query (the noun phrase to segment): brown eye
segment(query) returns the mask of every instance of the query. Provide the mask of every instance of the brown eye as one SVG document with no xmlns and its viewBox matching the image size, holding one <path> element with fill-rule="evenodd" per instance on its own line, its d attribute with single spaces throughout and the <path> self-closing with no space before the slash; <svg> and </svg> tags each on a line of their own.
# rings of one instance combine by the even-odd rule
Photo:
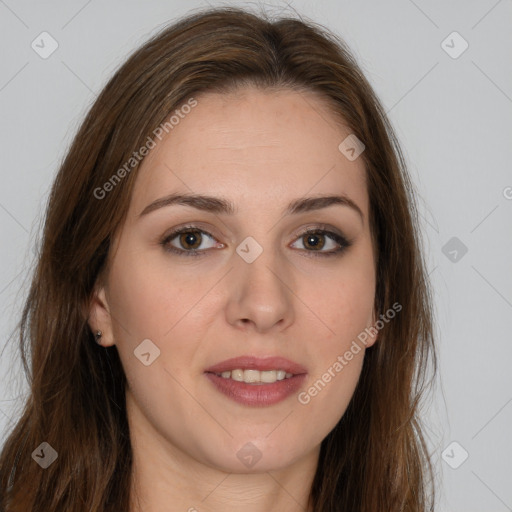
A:
<svg viewBox="0 0 512 512">
<path fill-rule="evenodd" d="M 187 249 L 197 249 L 201 244 L 202 237 L 200 231 L 186 231 L 179 234 L 179 240 L 182 246 Z"/>
<path fill-rule="evenodd" d="M 164 248 L 165 251 L 175 253 L 179 255 L 190 256 L 201 256 L 208 251 L 204 250 L 215 246 L 213 243 L 210 247 L 201 247 L 206 240 L 208 238 L 215 242 L 214 237 L 210 234 L 193 226 L 187 226 L 174 231 L 166 236 L 164 238 L 160 243 Z M 172 243 L 175 239 L 177 242 Z"/>
<path fill-rule="evenodd" d="M 310 253 L 319 253 L 314 256 L 330 256 L 341 253 L 352 244 L 339 234 L 321 229 L 315 229 L 313 230 L 309 230 L 301 234 L 297 240 L 301 240 L 304 247 L 305 252 Z"/>
<path fill-rule="evenodd" d="M 323 248 L 325 244 L 325 239 L 321 238 L 325 236 L 322 234 L 314 234 L 310 233 L 303 236 L 303 240 L 305 240 L 305 246 L 313 248 L 314 250 L 318 250 Z"/>
<path fill-rule="evenodd" d="M 213 243 L 217 240 L 209 233 L 200 229 L 195 226 L 186 226 L 172 232 L 164 237 L 160 243 L 166 252 L 174 253 L 181 256 L 204 256 L 209 252 L 205 249 L 215 248 L 215 243 L 208 247 L 201 247 L 208 237 Z M 300 240 L 304 249 L 301 251 L 310 256 L 332 256 L 340 254 L 353 244 L 340 234 L 330 231 L 316 228 L 303 232 L 296 240 L 295 244 Z M 216 248 L 222 248 L 224 244 L 218 244 Z"/>
</svg>

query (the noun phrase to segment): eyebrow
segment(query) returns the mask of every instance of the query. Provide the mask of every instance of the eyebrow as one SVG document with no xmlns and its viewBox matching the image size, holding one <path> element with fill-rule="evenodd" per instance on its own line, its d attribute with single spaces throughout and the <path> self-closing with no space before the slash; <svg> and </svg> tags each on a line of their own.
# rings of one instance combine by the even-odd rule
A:
<svg viewBox="0 0 512 512">
<path fill-rule="evenodd" d="M 174 193 L 156 200 L 145 207 L 143 211 L 139 214 L 139 218 L 161 208 L 173 205 L 181 205 L 190 206 L 199 210 L 219 214 L 233 215 L 238 211 L 233 203 L 228 200 L 223 198 L 197 194 L 182 194 Z M 328 195 L 309 197 L 296 199 L 290 202 L 282 213 L 285 215 L 303 213 L 323 209 L 335 205 L 346 206 L 356 211 L 364 222 L 364 214 L 357 204 L 345 195 Z"/>
</svg>

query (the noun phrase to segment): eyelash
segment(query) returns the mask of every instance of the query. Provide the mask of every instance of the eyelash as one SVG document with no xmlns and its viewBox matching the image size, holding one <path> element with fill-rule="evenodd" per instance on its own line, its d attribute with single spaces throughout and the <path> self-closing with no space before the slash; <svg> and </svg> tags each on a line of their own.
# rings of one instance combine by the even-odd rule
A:
<svg viewBox="0 0 512 512">
<path fill-rule="evenodd" d="M 348 249 L 352 245 L 352 241 L 347 240 L 346 238 L 338 234 L 321 227 L 307 230 L 298 235 L 297 240 L 305 236 L 311 234 L 317 235 L 319 234 L 326 235 L 342 247 L 328 252 L 323 251 L 303 250 L 307 253 L 313 253 L 308 255 L 314 257 L 328 257 L 340 255 Z M 193 225 L 187 225 L 172 232 L 166 235 L 160 242 L 165 251 L 171 253 L 187 257 L 191 256 L 194 257 L 202 256 L 208 250 L 182 250 L 168 244 L 178 235 L 190 232 L 198 232 L 214 239 L 215 239 L 211 234 Z"/>
</svg>

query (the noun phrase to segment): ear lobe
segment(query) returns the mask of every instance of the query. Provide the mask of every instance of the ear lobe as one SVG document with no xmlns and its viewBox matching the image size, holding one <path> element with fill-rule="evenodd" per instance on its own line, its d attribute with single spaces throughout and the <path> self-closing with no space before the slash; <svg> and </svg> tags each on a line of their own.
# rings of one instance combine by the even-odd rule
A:
<svg viewBox="0 0 512 512">
<path fill-rule="evenodd" d="M 99 330 L 102 334 L 100 344 L 104 346 L 109 346 L 114 345 L 112 322 L 109 305 L 104 285 L 102 287 L 95 289 L 95 290 L 91 299 L 89 309 L 88 323 L 94 335 Z"/>
</svg>

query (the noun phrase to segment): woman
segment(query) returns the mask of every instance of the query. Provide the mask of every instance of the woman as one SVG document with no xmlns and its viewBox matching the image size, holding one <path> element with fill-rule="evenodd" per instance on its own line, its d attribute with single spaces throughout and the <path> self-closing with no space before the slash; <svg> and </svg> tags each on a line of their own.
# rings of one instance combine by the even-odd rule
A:
<svg viewBox="0 0 512 512">
<path fill-rule="evenodd" d="M 55 180 L 49 202 L 40 257 L 22 319 L 19 339 L 32 390 L 22 416 L 6 442 L 0 459 L 1 511 L 94 511 L 229 510 L 344 511 L 433 511 L 432 468 L 417 414 L 430 358 L 435 365 L 431 296 L 420 245 L 413 189 L 396 138 L 379 102 L 344 43 L 318 25 L 293 19 L 271 21 L 236 8 L 221 8 L 189 15 L 153 38 L 127 60 L 99 95 L 75 138 Z M 30 342 L 30 370 L 26 362 L 26 343 Z"/>
</svg>

